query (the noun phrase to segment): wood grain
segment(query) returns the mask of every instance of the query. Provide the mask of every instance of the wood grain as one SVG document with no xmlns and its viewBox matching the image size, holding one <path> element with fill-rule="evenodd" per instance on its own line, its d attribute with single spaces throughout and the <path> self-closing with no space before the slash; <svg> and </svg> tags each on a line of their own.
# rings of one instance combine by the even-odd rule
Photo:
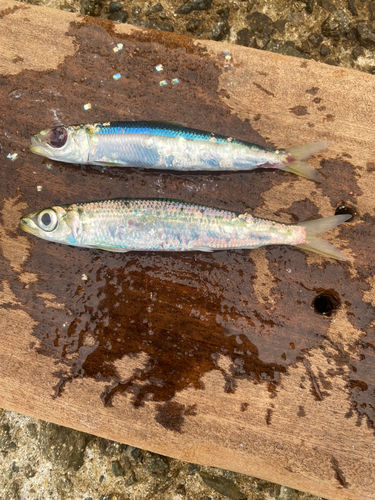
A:
<svg viewBox="0 0 375 500">
<path fill-rule="evenodd" d="M 375 82 L 374 76 L 255 50 L 150 31 L 97 19 L 0 0 L 0 118 L 0 224 L 0 406 L 5 408 L 188 461 L 232 469 L 332 499 L 374 499 L 375 344 L 374 323 L 375 288 L 373 251 L 375 206 L 374 117 Z M 178 255 L 155 253 L 117 255 L 56 245 L 24 234 L 18 228 L 19 217 L 30 210 L 60 204 L 112 197 L 150 197 L 175 198 L 240 211 L 250 210 L 257 216 L 288 222 L 331 215 L 342 203 L 357 210 L 354 220 L 328 233 L 326 238 L 353 258 L 353 263 L 339 263 L 288 247 L 270 247 L 257 250 Z M 279 171 L 219 174 L 183 174 L 75 166 L 48 162 L 27 152 L 30 134 L 58 123 L 74 124 L 112 119 L 178 120 L 190 126 L 280 148 L 320 140 L 333 140 L 330 147 L 310 161 L 325 177 L 320 185 Z M 338 307 L 329 317 L 317 313 L 312 304 L 321 293 L 334 298 Z M 112 48 L 121 41 L 124 50 L 114 54 Z M 13 162 L 6 156 L 15 151 L 20 156 Z M 157 64 L 165 66 L 162 74 L 154 71 Z M 181 80 L 175 87 L 170 84 L 172 77 Z M 222 51 L 231 51 L 229 64 Z M 119 72 L 122 78 L 114 82 L 112 75 Z M 83 105 L 90 102 L 93 108 L 85 112 Z"/>
</svg>

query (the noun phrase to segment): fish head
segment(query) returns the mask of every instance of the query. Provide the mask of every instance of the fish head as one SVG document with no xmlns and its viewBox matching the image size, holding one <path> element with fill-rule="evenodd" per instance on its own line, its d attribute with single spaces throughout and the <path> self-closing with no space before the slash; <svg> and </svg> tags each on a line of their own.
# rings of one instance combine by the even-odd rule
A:
<svg viewBox="0 0 375 500">
<path fill-rule="evenodd" d="M 46 240 L 71 245 L 78 245 L 82 227 L 81 224 L 79 210 L 76 205 L 71 205 L 67 206 L 56 206 L 33 212 L 21 218 L 18 226 L 24 231 Z"/>
<path fill-rule="evenodd" d="M 86 163 L 88 159 L 92 132 L 85 126 L 57 126 L 52 128 L 44 130 L 32 136 L 31 139 L 32 145 L 28 148 L 31 152 L 48 158 L 54 160 L 75 163 Z"/>
</svg>

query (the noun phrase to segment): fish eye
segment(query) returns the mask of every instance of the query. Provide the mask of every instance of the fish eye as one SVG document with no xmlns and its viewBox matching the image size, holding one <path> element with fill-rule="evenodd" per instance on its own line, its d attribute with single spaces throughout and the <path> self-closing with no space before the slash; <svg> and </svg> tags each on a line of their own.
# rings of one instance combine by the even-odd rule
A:
<svg viewBox="0 0 375 500">
<path fill-rule="evenodd" d="M 39 214 L 37 220 L 39 227 L 45 231 L 53 231 L 57 226 L 58 220 L 57 215 L 55 211 L 51 209 L 46 209 Z"/>
<path fill-rule="evenodd" d="M 67 132 L 66 128 L 62 127 L 61 125 L 50 130 L 49 134 L 48 135 L 48 141 L 51 146 L 55 148 L 60 148 L 62 147 L 66 144 L 68 136 L 68 132 Z"/>
</svg>

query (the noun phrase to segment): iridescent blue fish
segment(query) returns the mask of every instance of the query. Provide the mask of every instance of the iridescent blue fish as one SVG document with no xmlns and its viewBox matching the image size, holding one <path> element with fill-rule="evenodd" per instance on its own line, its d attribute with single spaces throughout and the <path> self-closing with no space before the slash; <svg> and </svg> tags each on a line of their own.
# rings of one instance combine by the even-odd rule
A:
<svg viewBox="0 0 375 500">
<path fill-rule="evenodd" d="M 176 123 L 162 122 L 109 122 L 72 126 L 59 126 L 42 131 L 32 137 L 32 145 L 29 149 L 33 152 L 51 159 L 70 163 L 174 170 L 183 171 L 247 171 L 259 168 L 275 168 L 293 173 L 316 181 L 320 181 L 318 172 L 303 161 L 313 154 L 321 151 L 330 143 L 326 141 L 278 150 L 263 147 L 233 138 L 184 127 Z"/>
</svg>

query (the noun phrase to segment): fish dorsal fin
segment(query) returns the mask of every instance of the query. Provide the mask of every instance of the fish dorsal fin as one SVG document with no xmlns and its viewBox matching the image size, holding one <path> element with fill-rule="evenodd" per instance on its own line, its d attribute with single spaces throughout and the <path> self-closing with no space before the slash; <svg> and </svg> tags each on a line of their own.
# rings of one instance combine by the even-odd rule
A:
<svg viewBox="0 0 375 500">
<path fill-rule="evenodd" d="M 176 121 L 160 121 L 160 123 L 164 123 L 164 124 L 177 126 L 182 127 L 186 127 L 186 125 L 180 122 Z"/>
<path fill-rule="evenodd" d="M 254 218 L 254 217 L 251 212 L 249 208 L 248 210 L 247 210 L 239 215 L 238 218 L 239 219 L 244 220 L 246 222 L 251 222 Z"/>
</svg>

